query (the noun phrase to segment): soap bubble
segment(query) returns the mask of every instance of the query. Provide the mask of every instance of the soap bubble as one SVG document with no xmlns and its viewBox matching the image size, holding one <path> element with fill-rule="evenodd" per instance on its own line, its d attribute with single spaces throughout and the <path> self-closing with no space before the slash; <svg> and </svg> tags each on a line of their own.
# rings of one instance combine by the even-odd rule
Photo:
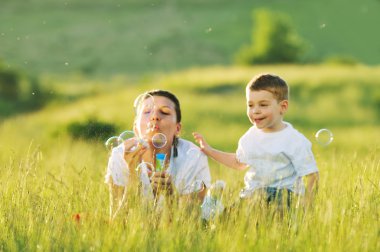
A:
<svg viewBox="0 0 380 252">
<path fill-rule="evenodd" d="M 119 142 L 122 143 L 123 143 L 129 139 L 135 138 L 135 135 L 133 131 L 127 130 L 125 131 L 123 131 L 119 136 Z M 138 145 L 139 141 L 136 140 L 133 145 L 128 149 L 123 150 L 126 152 L 131 152 L 135 151 Z"/>
<path fill-rule="evenodd" d="M 146 113 L 151 111 L 153 109 L 154 105 L 154 97 L 151 95 L 146 93 L 142 93 L 144 94 L 141 94 L 135 99 L 134 104 L 134 109 L 137 116 L 139 116 L 142 112 Z"/>
<path fill-rule="evenodd" d="M 124 142 L 126 140 L 134 137 L 135 135 L 133 131 L 127 130 L 125 131 L 123 131 L 119 136 L 119 140 L 120 142 Z"/>
<path fill-rule="evenodd" d="M 254 179 L 256 174 L 256 172 L 252 169 L 251 169 L 248 171 L 247 172 L 245 176 L 246 179 L 249 180 L 249 181 Z"/>
<path fill-rule="evenodd" d="M 333 140 L 333 135 L 331 131 L 327 129 L 323 128 L 325 129 L 319 129 L 315 135 L 316 141 L 322 146 L 326 146 L 330 144 Z"/>
<path fill-rule="evenodd" d="M 120 144 L 119 137 L 117 136 L 113 136 L 108 139 L 107 139 L 105 143 L 105 147 L 110 151 L 115 147 L 119 145 Z"/>
<path fill-rule="evenodd" d="M 197 193 L 203 191 L 203 190 L 205 186 L 203 181 L 201 180 L 195 180 L 191 185 L 191 191 Z"/>
<path fill-rule="evenodd" d="M 145 129 L 142 129 L 143 124 L 142 126 L 139 122 L 142 118 L 146 118 L 143 120 L 146 120 L 151 117 L 151 113 L 153 112 L 154 108 L 154 97 L 151 95 L 144 93 L 143 93 L 136 98 L 134 102 L 134 107 L 136 115 L 136 128 L 137 132 L 140 137 L 145 136 L 151 131 L 153 130 L 153 125 L 150 123 L 147 124 Z"/>
<path fill-rule="evenodd" d="M 223 180 L 217 180 L 216 182 L 211 185 L 209 191 L 208 190 L 208 195 L 219 198 L 221 198 L 222 195 L 225 188 L 226 184 Z"/>
<path fill-rule="evenodd" d="M 140 173 L 143 172 L 148 172 L 148 171 L 152 172 L 154 171 L 154 167 L 152 163 L 146 162 L 142 161 L 144 162 L 142 162 L 137 166 L 135 170 Z"/>
<path fill-rule="evenodd" d="M 155 133 L 157 134 L 153 135 L 152 139 L 152 143 L 155 148 L 162 148 L 166 145 L 167 141 L 167 140 L 166 136 L 162 133 Z"/>
<path fill-rule="evenodd" d="M 253 192 L 252 190 L 242 189 L 239 193 L 239 197 L 242 199 L 248 198 L 252 196 Z"/>
</svg>

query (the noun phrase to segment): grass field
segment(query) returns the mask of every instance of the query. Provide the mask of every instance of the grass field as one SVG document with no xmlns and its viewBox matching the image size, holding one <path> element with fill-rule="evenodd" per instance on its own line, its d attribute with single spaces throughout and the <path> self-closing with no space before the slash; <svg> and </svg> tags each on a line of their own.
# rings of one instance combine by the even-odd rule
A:
<svg viewBox="0 0 380 252">
<path fill-rule="evenodd" d="M 380 186 L 379 89 L 380 71 L 378 67 L 286 66 L 265 66 L 248 68 L 228 68 L 220 67 L 191 69 L 174 74 L 153 76 L 138 85 L 124 85 L 111 92 L 100 88 L 96 93 L 83 88 L 83 96 L 79 99 L 60 100 L 34 113 L 15 116 L 2 121 L 0 128 L 0 251 L 115 251 L 147 250 L 153 251 L 378 251 L 380 247 Z M 153 214 L 145 212 L 141 205 L 131 203 L 131 211 L 113 223 L 108 224 L 108 189 L 103 180 L 108 154 L 101 141 L 93 142 L 72 139 L 67 133 L 66 128 L 69 123 L 95 117 L 103 121 L 114 123 L 121 130 L 130 129 L 133 119 L 132 101 L 140 92 L 153 88 L 171 89 L 180 99 L 183 111 L 183 137 L 191 140 L 191 131 L 196 130 L 202 132 L 215 147 L 234 152 L 239 138 L 250 126 L 245 114 L 244 85 L 255 73 L 274 72 L 284 77 L 292 88 L 290 110 L 286 118 L 311 141 L 320 172 L 320 181 L 318 194 L 314 208 L 305 213 L 300 209 L 295 210 L 294 214 L 284 220 L 272 219 L 265 210 L 257 208 L 247 216 L 243 214 L 220 220 L 207 227 L 202 227 L 196 208 L 189 212 L 181 206 L 175 207 L 175 213 L 171 222 L 167 221 L 167 212 L 163 212 L 159 219 Z M 225 205 L 231 205 L 242 186 L 244 173 L 233 171 L 210 161 L 213 181 L 222 178 L 227 184 L 224 200 Z M 328 146 L 324 147 L 317 144 L 313 135 L 321 128 L 328 128 L 334 133 L 334 141 Z M 70 80 L 65 79 L 65 86 L 70 87 Z M 71 84 L 80 85 L 80 81 L 76 79 Z"/>
<path fill-rule="evenodd" d="M 47 0 L 3 0 L 0 5 L 0 58 L 13 67 L 18 67 L 28 72 L 36 73 L 61 74 L 110 75 L 122 73 L 132 75 L 150 72 L 171 71 L 187 68 L 191 66 L 220 65 L 231 65 L 234 55 L 241 46 L 250 42 L 252 26 L 252 11 L 260 7 L 282 11 L 292 17 L 296 30 L 309 44 L 308 52 L 305 56 L 305 61 L 320 61 L 333 55 L 350 56 L 364 63 L 374 65 L 379 64 L 380 52 L 378 45 L 380 33 L 374 32 L 379 21 L 380 2 L 376 0 L 349 1 L 337 0 L 333 1 L 301 2 L 295 0 L 283 1 L 263 1 L 191 0 L 175 1 L 171 0 L 151 1 L 121 0 L 84 0 L 80 1 L 68 0 L 51 1 Z"/>
</svg>

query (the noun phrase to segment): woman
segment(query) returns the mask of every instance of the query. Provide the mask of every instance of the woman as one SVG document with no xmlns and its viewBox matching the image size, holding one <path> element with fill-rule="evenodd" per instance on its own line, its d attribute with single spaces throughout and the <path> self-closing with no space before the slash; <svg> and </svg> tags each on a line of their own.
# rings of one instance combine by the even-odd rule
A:
<svg viewBox="0 0 380 252">
<path fill-rule="evenodd" d="M 182 198 L 196 193 L 201 203 L 211 180 L 207 158 L 196 145 L 178 137 L 181 130 L 181 111 L 179 102 L 175 95 L 167 91 L 161 90 L 153 90 L 141 95 L 135 102 L 136 116 L 133 129 L 136 137 L 128 139 L 122 144 L 112 150 L 107 169 L 106 181 L 110 186 L 111 203 L 110 208 L 111 219 L 115 217 L 118 211 L 124 203 L 124 198 L 129 188 L 133 190 L 141 186 L 141 196 L 155 203 L 166 198 L 173 198 L 177 195 Z M 157 171 L 156 156 L 159 153 L 165 157 L 161 171 Z M 154 140 L 156 136 L 160 136 L 159 142 L 160 146 Z M 202 184 L 198 188 L 193 184 Z"/>
</svg>

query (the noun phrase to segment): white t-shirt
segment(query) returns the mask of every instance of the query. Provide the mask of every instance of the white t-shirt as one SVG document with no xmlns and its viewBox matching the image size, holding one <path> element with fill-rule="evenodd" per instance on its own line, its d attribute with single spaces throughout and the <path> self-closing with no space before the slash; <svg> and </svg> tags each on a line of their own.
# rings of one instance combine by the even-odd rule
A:
<svg viewBox="0 0 380 252">
<path fill-rule="evenodd" d="M 304 186 L 302 182 L 302 177 L 312 173 L 319 172 L 311 149 L 311 143 L 301 133 L 294 129 L 290 123 L 284 122 L 287 126 L 280 131 L 269 133 L 264 132 L 255 126 L 253 126 L 240 138 L 238 148 L 236 152 L 237 158 L 242 163 L 249 165 L 249 169 L 245 175 L 244 179 L 245 185 L 243 192 L 247 195 L 251 194 L 255 189 L 268 187 L 285 188 L 292 190 L 294 193 L 304 194 Z"/>
<path fill-rule="evenodd" d="M 209 187 L 211 183 L 211 179 L 207 156 L 203 154 L 197 146 L 191 142 L 183 139 L 179 139 L 177 147 L 178 152 L 178 156 L 175 158 L 171 155 L 169 167 L 167 171 L 172 177 L 173 183 L 179 194 L 184 195 L 194 192 L 194 182 L 202 181 L 206 187 Z M 107 172 L 105 176 L 105 183 L 110 183 L 111 176 L 114 184 L 120 186 L 127 186 L 130 171 L 126 162 L 124 159 L 124 144 L 121 144 L 113 149 L 108 163 Z M 143 195 L 150 197 L 152 196 L 152 191 L 147 173 L 147 166 L 143 163 L 141 166 L 140 178 L 143 190 L 142 189 Z"/>
</svg>

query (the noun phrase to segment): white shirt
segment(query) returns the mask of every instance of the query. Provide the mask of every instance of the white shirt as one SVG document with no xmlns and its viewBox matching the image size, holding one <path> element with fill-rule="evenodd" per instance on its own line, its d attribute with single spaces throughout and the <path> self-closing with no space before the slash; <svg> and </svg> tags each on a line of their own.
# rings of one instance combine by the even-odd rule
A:
<svg viewBox="0 0 380 252">
<path fill-rule="evenodd" d="M 311 143 L 299 132 L 293 128 L 291 124 L 284 122 L 286 126 L 282 131 L 267 133 L 253 126 L 240 138 L 238 148 L 236 152 L 237 158 L 242 163 L 249 165 L 249 169 L 245 175 L 244 179 L 245 185 L 243 192 L 248 195 L 258 188 L 271 187 L 282 188 L 286 188 L 300 194 L 304 194 L 304 186 L 302 182 L 302 177 L 312 173 L 319 172 L 311 149 Z"/>
<path fill-rule="evenodd" d="M 211 183 L 211 178 L 209 169 L 207 156 L 203 154 L 197 146 L 191 142 L 183 139 L 179 139 L 177 147 L 178 152 L 178 156 L 175 158 L 171 155 L 169 167 L 167 171 L 172 177 L 173 183 L 179 194 L 183 195 L 191 193 L 196 189 L 193 185 L 195 181 L 202 181 L 206 187 L 209 187 Z M 111 177 L 114 184 L 120 186 L 127 186 L 130 171 L 126 162 L 124 159 L 124 144 L 121 144 L 113 149 L 108 163 L 107 172 L 105 176 L 105 183 L 110 183 Z M 147 173 L 147 166 L 143 164 L 141 166 L 140 179 L 143 186 L 143 194 L 148 197 L 152 197 L 152 191 Z M 173 154 L 173 148 L 171 153 Z"/>
</svg>

